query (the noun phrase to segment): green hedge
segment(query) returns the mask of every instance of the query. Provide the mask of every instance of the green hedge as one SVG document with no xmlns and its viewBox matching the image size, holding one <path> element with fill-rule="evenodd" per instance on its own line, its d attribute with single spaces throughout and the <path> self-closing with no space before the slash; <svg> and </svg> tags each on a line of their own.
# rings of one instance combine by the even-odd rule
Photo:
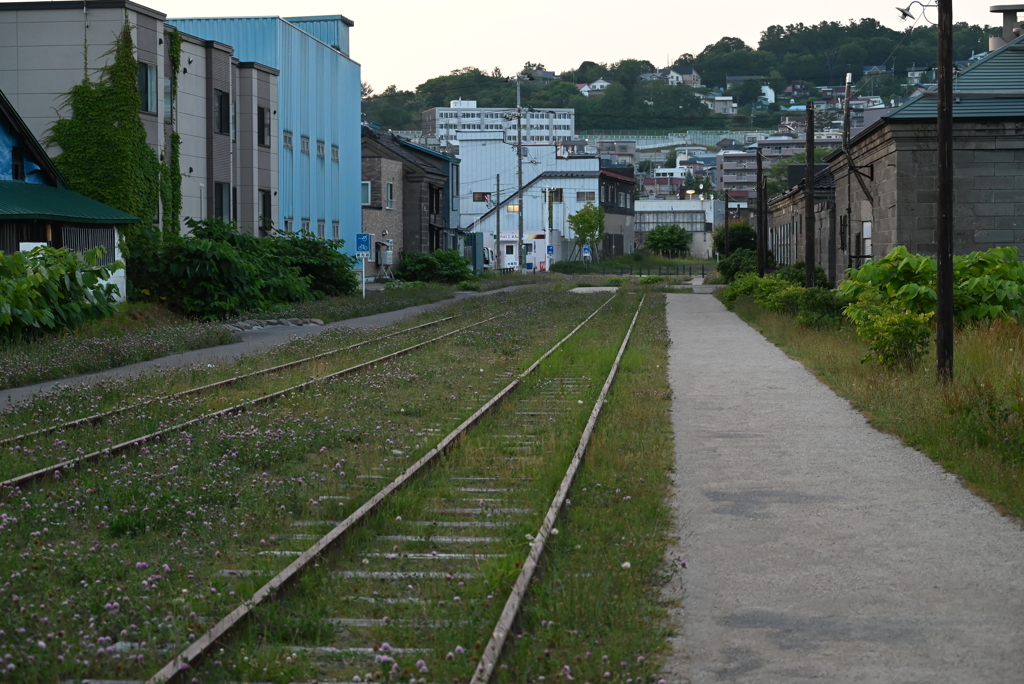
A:
<svg viewBox="0 0 1024 684">
<path fill-rule="evenodd" d="M 474 275 L 470 267 L 471 263 L 457 250 L 437 250 L 430 253 L 404 253 L 401 264 L 394 272 L 396 278 L 405 281 L 435 282 L 440 283 L 455 284 L 473 279 Z"/>
</svg>

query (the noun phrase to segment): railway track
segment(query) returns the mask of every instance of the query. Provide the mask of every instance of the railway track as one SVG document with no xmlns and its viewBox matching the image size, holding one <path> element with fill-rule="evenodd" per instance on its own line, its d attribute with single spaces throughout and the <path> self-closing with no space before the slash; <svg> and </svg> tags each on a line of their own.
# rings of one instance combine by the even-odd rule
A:
<svg viewBox="0 0 1024 684">
<path fill-rule="evenodd" d="M 296 520 L 292 532 L 276 536 L 264 555 L 295 557 L 285 569 L 269 577 L 257 565 L 222 570 L 222 576 L 243 588 L 257 587 L 250 597 L 221 619 L 205 618 L 211 626 L 148 680 L 148 684 L 192 680 L 193 674 L 216 680 L 234 672 L 251 681 L 272 678 L 278 682 L 291 671 L 315 674 L 315 681 L 462 681 L 483 684 L 494 679 L 506 641 L 513 637 L 516 618 L 536 574 L 547 540 L 558 533 L 556 522 L 583 458 L 644 303 L 642 298 L 628 326 L 613 313 L 600 319 L 606 328 L 575 337 L 613 301 L 614 295 L 522 372 L 494 385 L 497 391 L 427 453 L 407 467 L 382 465 L 379 475 L 365 476 L 385 485 L 342 521 Z M 609 348 L 606 331 L 617 328 L 622 334 L 620 344 Z"/>
<path fill-rule="evenodd" d="M 187 420 L 177 422 L 161 429 L 68 459 L 13 477 L 0 481 L 0 500 L 27 486 L 49 477 L 58 476 L 65 471 L 75 469 L 100 458 L 117 455 L 196 425 L 250 409 L 259 405 L 279 399 L 293 393 L 366 369 L 407 354 L 499 318 L 501 313 L 387 354 L 272 392 L 258 396 L 219 410 L 207 412 Z M 246 377 L 252 377 L 292 367 L 338 353 L 346 349 L 357 347 L 425 326 L 417 326 L 342 349 L 331 351 L 241 376 L 191 389 L 173 396 L 178 397 L 234 383 Z M 148 401 L 135 406 L 99 414 L 103 417 L 94 419 L 93 424 L 112 414 L 152 403 Z M 74 422 L 78 426 L 91 423 L 86 419 Z"/>
<path fill-rule="evenodd" d="M 458 317 L 456 314 L 342 347 L 281 364 L 170 394 L 157 396 L 150 399 L 31 431 L 0 439 L 0 447 L 15 444 L 31 438 L 88 425 L 93 426 L 109 418 L 149 406 L 155 403 L 165 403 L 218 388 L 234 385 L 246 380 L 278 372 L 323 359 L 370 344 L 378 342 L 424 328 L 435 326 Z"/>
</svg>

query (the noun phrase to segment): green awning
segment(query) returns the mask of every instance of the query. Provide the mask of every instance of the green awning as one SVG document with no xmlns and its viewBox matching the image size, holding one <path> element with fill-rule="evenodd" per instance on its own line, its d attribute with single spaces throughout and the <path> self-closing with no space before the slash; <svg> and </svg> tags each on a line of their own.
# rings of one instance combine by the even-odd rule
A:
<svg viewBox="0 0 1024 684">
<path fill-rule="evenodd" d="M 46 220 L 44 221 L 109 225 L 131 224 L 140 222 L 138 218 L 97 201 L 66 189 L 17 181 L 0 181 L 0 221 L 9 220 Z"/>
</svg>

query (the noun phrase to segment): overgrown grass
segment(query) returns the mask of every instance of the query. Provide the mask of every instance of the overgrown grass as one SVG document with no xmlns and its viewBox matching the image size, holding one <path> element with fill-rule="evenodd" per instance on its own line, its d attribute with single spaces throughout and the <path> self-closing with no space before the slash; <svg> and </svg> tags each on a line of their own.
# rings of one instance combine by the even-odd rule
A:
<svg viewBox="0 0 1024 684">
<path fill-rule="evenodd" d="M 93 372 L 182 352 L 234 342 L 238 337 L 220 325 L 190 321 L 154 304 L 124 304 L 117 315 L 77 329 L 0 346 L 0 389 L 16 387 Z"/>
<path fill-rule="evenodd" d="M 261 574 L 280 571 L 292 558 L 264 553 L 288 548 L 281 535 L 296 531 L 295 521 L 333 521 L 357 507 L 381 486 L 379 477 L 419 456 L 487 397 L 492 388 L 507 380 L 506 373 L 525 366 L 600 302 L 595 300 L 580 308 L 579 296 L 549 288 L 493 297 L 486 303 L 510 314 L 405 357 L 265 405 L 152 442 L 126 454 L 100 460 L 51 483 L 0 499 L 1 601 L 17 608 L 0 613 L 0 627 L 5 635 L 5 676 L 20 681 L 51 681 L 69 678 L 144 678 L 258 586 Z M 106 439 L 87 429 L 49 436 L 4 451 L 9 470 L 21 472 Z M 138 399 L 139 388 L 128 383 L 83 389 L 61 396 L 76 404 L 101 406 L 113 389 L 119 403 Z M 167 419 L 153 407 L 124 418 L 116 429 L 136 435 Z M 227 402 L 251 397 L 274 379 L 227 391 L 217 400 Z M 276 624 L 274 629 L 308 634 L 308 621 Z M 479 306 L 480 300 L 456 303 L 453 311 Z M 160 386 L 160 375 L 145 380 L 151 393 Z M 231 576 L 228 570 L 254 571 L 255 575 Z M 602 355 L 587 355 L 588 363 L 604 363 Z M 327 364 L 312 371 L 317 374 L 333 369 Z M 54 412 L 79 412 L 69 406 Z"/>
<path fill-rule="evenodd" d="M 793 317 L 762 311 L 748 297 L 737 301 L 734 310 L 740 317 L 791 356 L 804 363 L 814 374 L 867 416 L 874 427 L 898 436 L 907 444 L 922 451 L 962 479 L 975 492 L 992 502 L 1000 510 L 1024 519 L 1024 330 L 1019 324 L 1003 321 L 957 331 L 955 341 L 955 379 L 949 386 L 936 382 L 934 349 L 923 360 L 914 372 L 886 369 L 861 361 L 869 352 L 868 346 L 858 338 L 852 325 L 844 323 L 837 331 L 819 331 L 800 326 Z"/>
<path fill-rule="evenodd" d="M 330 297 L 308 302 L 299 303 L 265 312 L 251 312 L 234 318 L 238 320 L 274 317 L 295 318 L 313 318 L 322 320 L 326 323 L 393 311 L 404 308 L 437 302 L 454 297 L 455 287 L 450 285 L 428 284 L 422 287 L 384 291 L 368 292 L 364 299 L 361 294 Z"/>
</svg>

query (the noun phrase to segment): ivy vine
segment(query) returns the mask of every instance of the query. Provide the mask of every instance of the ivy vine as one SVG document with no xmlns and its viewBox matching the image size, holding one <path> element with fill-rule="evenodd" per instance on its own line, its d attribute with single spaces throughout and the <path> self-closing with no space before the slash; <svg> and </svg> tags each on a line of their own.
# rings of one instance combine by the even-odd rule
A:
<svg viewBox="0 0 1024 684">
<path fill-rule="evenodd" d="M 169 160 L 161 166 L 161 200 L 164 210 L 163 232 L 165 237 L 175 236 L 179 234 L 182 205 L 182 176 L 180 168 L 180 154 L 181 138 L 173 126 L 176 116 L 176 106 L 182 49 L 182 34 L 176 30 L 165 32 L 170 67 L 171 91 L 171 114 L 172 132 L 170 138 Z"/>
<path fill-rule="evenodd" d="M 70 118 L 59 117 L 50 128 L 45 143 L 58 146 L 61 151 L 53 160 L 74 191 L 139 217 L 140 223 L 127 229 L 122 235 L 127 245 L 148 231 L 158 211 L 161 182 L 161 164 L 147 141 L 147 134 L 140 115 L 141 101 L 138 85 L 138 63 L 135 57 L 128 16 L 108 55 L 114 56 L 111 63 L 101 69 L 97 81 L 90 80 L 88 74 L 64 96 L 61 111 L 70 109 Z"/>
</svg>

